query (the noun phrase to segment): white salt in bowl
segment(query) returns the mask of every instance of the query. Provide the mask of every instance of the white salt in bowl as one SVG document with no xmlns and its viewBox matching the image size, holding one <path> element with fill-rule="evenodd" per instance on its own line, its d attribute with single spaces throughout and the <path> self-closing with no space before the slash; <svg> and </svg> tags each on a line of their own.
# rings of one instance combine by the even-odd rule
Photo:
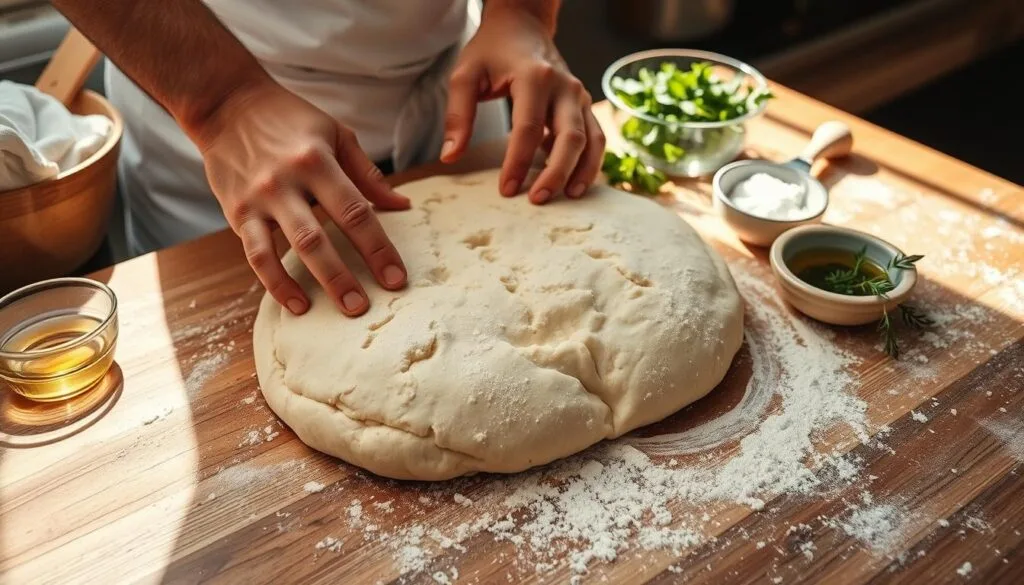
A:
<svg viewBox="0 0 1024 585">
<path fill-rule="evenodd" d="M 817 180 L 804 171 L 787 165 L 759 160 L 746 160 L 734 162 L 723 167 L 715 174 L 712 182 L 713 192 L 713 205 L 716 211 L 743 242 L 756 246 L 768 247 L 783 233 L 790 229 L 803 225 L 820 223 L 829 201 L 827 189 Z M 807 216 L 795 219 L 775 219 L 759 216 L 739 208 L 732 200 L 732 194 L 737 185 L 758 173 L 765 173 L 787 183 L 797 185 L 805 189 Z"/>
</svg>

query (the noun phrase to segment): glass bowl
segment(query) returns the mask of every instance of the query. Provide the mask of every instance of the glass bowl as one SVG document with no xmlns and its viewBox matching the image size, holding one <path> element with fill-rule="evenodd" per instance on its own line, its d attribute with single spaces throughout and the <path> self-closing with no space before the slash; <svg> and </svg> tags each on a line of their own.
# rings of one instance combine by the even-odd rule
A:
<svg viewBox="0 0 1024 585">
<path fill-rule="evenodd" d="M 111 367 L 118 334 L 117 301 L 113 292 L 103 283 L 83 278 L 59 278 L 44 281 L 18 289 L 0 299 L 0 381 L 6 382 L 13 390 L 29 399 L 43 402 L 65 400 L 90 389 L 100 381 Z"/>
<path fill-rule="evenodd" d="M 764 91 L 768 89 L 767 79 L 750 65 L 723 55 L 706 51 L 679 49 L 661 49 L 635 53 L 619 59 L 606 69 L 602 79 L 603 94 L 613 107 L 613 122 L 622 135 L 626 150 L 648 165 L 671 175 L 693 177 L 711 174 L 737 157 L 744 147 L 746 122 L 762 114 L 767 104 L 766 100 L 739 117 L 723 121 L 679 122 L 669 121 L 633 108 L 624 102 L 613 87 L 613 78 L 637 78 L 641 69 L 657 72 L 663 63 L 674 63 L 679 69 L 688 70 L 693 63 L 706 62 L 712 64 L 712 72 L 724 82 L 732 82 L 738 78 L 739 87 L 752 91 Z M 663 155 L 652 154 L 652 143 L 669 143 L 682 150 L 674 150 L 674 160 L 668 161 Z"/>
</svg>

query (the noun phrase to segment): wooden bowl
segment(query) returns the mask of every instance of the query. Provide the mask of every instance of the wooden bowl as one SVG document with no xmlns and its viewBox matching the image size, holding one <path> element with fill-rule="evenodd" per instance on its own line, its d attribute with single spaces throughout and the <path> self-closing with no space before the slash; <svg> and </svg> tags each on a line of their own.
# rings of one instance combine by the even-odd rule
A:
<svg viewBox="0 0 1024 585">
<path fill-rule="evenodd" d="M 69 109 L 79 115 L 100 114 L 111 119 L 113 124 L 108 140 L 96 153 L 80 164 L 59 174 L 55 178 L 17 189 L 0 192 L 0 276 L 0 294 L 35 281 L 65 275 L 84 264 L 98 249 L 104 240 L 115 196 L 117 162 L 120 142 L 123 132 L 123 119 L 108 101 L 94 92 L 86 90 L 80 93 Z"/>
</svg>

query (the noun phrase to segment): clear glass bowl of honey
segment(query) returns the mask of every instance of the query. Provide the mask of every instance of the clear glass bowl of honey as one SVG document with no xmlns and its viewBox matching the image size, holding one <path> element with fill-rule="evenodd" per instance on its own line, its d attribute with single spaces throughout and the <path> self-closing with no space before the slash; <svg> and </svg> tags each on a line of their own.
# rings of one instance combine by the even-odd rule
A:
<svg viewBox="0 0 1024 585">
<path fill-rule="evenodd" d="M 102 283 L 84 278 L 58 278 L 37 283 L 16 290 L 0 298 L 0 382 L 5 382 L 14 391 L 31 400 L 47 402 L 67 399 L 89 390 L 100 381 L 111 367 L 118 335 L 117 300 L 112 290 Z"/>
</svg>

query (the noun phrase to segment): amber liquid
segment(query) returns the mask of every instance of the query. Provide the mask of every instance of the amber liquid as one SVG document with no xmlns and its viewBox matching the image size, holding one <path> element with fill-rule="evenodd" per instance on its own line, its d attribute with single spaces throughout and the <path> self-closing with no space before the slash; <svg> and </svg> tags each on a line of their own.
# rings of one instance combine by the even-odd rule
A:
<svg viewBox="0 0 1024 585">
<path fill-rule="evenodd" d="M 100 320 L 90 316 L 74 313 L 53 315 L 27 325 L 3 341 L 2 350 L 10 352 L 24 352 L 24 358 L 17 360 L 3 360 L 1 373 L 19 394 L 36 401 L 53 401 L 67 399 L 89 389 L 103 377 L 111 366 L 114 354 L 112 332 L 110 328 L 82 344 L 72 344 L 95 330 L 102 324 Z M 32 352 L 40 352 L 66 344 L 67 348 L 33 358 Z"/>
<path fill-rule="evenodd" d="M 786 262 L 788 267 L 801 280 L 817 288 L 827 291 L 831 290 L 827 283 L 828 276 L 837 271 L 847 271 L 854 268 L 856 257 L 854 253 L 846 250 L 827 248 L 802 251 Z M 869 259 L 865 259 L 859 267 L 859 272 L 869 279 L 885 275 L 886 270 Z M 853 296 L 865 296 L 872 295 L 871 291 L 867 289 L 853 291 Z"/>
</svg>

